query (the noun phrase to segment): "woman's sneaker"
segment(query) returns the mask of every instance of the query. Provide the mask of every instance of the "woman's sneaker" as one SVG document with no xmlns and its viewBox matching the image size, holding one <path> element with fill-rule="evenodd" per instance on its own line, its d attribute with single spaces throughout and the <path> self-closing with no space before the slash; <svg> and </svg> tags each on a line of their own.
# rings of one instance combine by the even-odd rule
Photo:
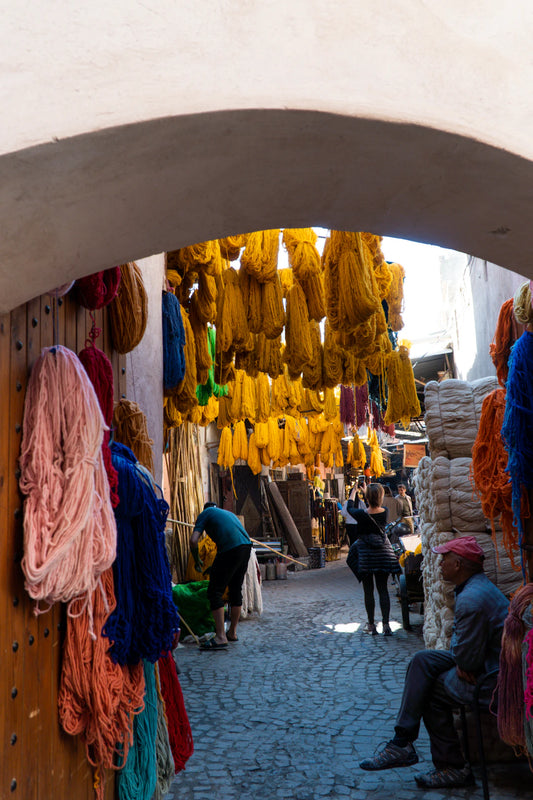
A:
<svg viewBox="0 0 533 800">
<path fill-rule="evenodd" d="M 468 764 L 462 768 L 452 767 L 447 767 L 433 770 L 426 774 L 419 774 L 415 775 L 415 781 L 419 787 L 431 789 L 436 788 L 458 788 L 470 786 L 475 784 L 474 776 Z"/>
<path fill-rule="evenodd" d="M 373 771 L 401 767 L 411 766 L 418 763 L 418 757 L 412 744 L 410 743 L 405 747 L 400 747 L 391 741 L 386 744 L 384 749 L 374 757 L 365 759 L 359 764 L 360 768 L 369 771 Z"/>
<path fill-rule="evenodd" d="M 373 635 L 377 635 L 377 630 L 375 625 L 376 624 L 367 622 L 364 627 L 363 632 L 367 634 Z"/>
</svg>

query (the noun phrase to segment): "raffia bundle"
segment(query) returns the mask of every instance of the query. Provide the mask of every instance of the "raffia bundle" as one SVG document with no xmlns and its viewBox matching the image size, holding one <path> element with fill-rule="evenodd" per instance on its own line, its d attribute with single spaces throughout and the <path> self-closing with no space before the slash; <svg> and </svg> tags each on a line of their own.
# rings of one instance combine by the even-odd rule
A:
<svg viewBox="0 0 533 800">
<path fill-rule="evenodd" d="M 241 265 L 245 271 L 257 279 L 261 284 L 273 280 L 277 272 L 280 229 L 271 229 L 271 230 L 261 231 L 250 233 L 247 237 L 245 249 L 241 257 Z"/>
<path fill-rule="evenodd" d="M 153 474 L 154 470 L 153 459 L 153 440 L 149 437 L 146 417 L 139 405 L 135 402 L 123 398 L 115 404 L 113 416 L 114 439 L 130 448 L 139 462 Z"/>
<path fill-rule="evenodd" d="M 297 229 L 284 229 L 282 240 L 288 254 L 289 264 L 293 271 L 296 279 L 300 281 L 307 279 L 312 275 L 318 274 L 321 270 L 320 256 L 316 247 L 317 236 L 312 228 L 301 228 Z"/>
<path fill-rule="evenodd" d="M 121 277 L 116 296 L 109 306 L 109 318 L 114 349 L 121 354 L 131 352 L 140 342 L 144 335 L 148 319 L 148 299 L 142 276 L 141 270 L 134 261 L 120 266 Z"/>
<path fill-rule="evenodd" d="M 430 449 L 432 457 L 442 456 L 452 459 L 459 457 L 471 457 L 473 445 L 477 436 L 481 415 L 482 404 L 485 396 L 498 387 L 497 379 L 491 376 L 470 382 L 453 379 L 446 380 L 439 383 L 432 381 L 427 383 L 425 389 L 425 417 Z"/>
<path fill-rule="evenodd" d="M 388 306 L 388 322 L 392 331 L 398 331 L 402 329 L 404 325 L 402 317 L 404 296 L 403 291 L 403 283 L 405 275 L 403 267 L 397 263 L 387 264 L 392 275 L 392 280 L 390 289 L 386 299 Z"/>
<path fill-rule="evenodd" d="M 284 355 L 284 360 L 287 365 L 290 377 L 294 379 L 300 375 L 304 366 L 310 363 L 313 356 L 313 352 L 309 319 L 303 291 L 299 285 L 295 284 L 289 291 L 287 299 L 287 317 L 285 331 L 286 348 Z"/>
</svg>

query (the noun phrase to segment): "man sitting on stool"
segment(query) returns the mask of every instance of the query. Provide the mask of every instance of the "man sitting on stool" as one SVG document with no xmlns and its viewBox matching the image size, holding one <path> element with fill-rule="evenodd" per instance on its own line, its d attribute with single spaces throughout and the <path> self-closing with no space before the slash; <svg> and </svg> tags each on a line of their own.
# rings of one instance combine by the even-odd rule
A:
<svg viewBox="0 0 533 800">
<path fill-rule="evenodd" d="M 465 761 L 453 722 L 453 706 L 472 702 L 476 682 L 481 679 L 490 671 L 498 668 L 503 628 L 508 609 L 508 601 L 499 589 L 488 579 L 483 570 L 484 553 L 474 537 L 466 536 L 433 548 L 433 552 L 442 554 L 441 570 L 443 579 L 455 585 L 455 610 L 450 650 L 424 650 L 415 654 L 408 667 L 400 709 L 396 721 L 394 738 L 374 757 L 363 760 L 359 766 L 366 770 L 379 770 L 414 765 L 419 761 L 412 743 L 417 739 L 422 719 L 429 734 L 432 757 L 435 769 L 428 773 L 415 775 L 415 782 L 422 788 L 441 788 L 469 786 L 475 782 L 469 765 Z M 496 683 L 496 676 L 491 683 L 488 682 L 480 695 L 484 702 L 489 702 Z"/>
</svg>

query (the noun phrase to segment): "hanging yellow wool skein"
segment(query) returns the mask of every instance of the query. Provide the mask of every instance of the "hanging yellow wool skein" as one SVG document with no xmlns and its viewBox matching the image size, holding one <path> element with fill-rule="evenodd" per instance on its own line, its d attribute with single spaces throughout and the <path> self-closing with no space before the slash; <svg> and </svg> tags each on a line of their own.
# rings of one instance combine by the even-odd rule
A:
<svg viewBox="0 0 533 800">
<path fill-rule="evenodd" d="M 366 255 L 360 233 L 332 231 L 325 267 L 328 284 L 327 294 L 328 316 L 334 330 L 350 331 L 370 318 L 380 306 L 373 270 Z M 331 316 L 329 312 L 334 305 L 334 310 Z"/>
<path fill-rule="evenodd" d="M 261 231 L 248 234 L 245 249 L 241 257 L 241 266 L 252 276 L 262 283 L 273 280 L 277 272 L 280 228 L 271 230 Z"/>
<path fill-rule="evenodd" d="M 224 271 L 222 289 L 217 298 L 216 339 L 217 351 L 226 352 L 232 347 L 243 347 L 249 339 L 249 331 L 238 274 L 232 267 Z"/>
<path fill-rule="evenodd" d="M 317 274 L 321 269 L 320 256 L 316 247 L 317 236 L 312 228 L 299 228 L 297 229 L 284 229 L 282 239 L 288 254 L 289 265 L 292 269 L 297 280 L 301 281 L 313 274 Z"/>
<path fill-rule="evenodd" d="M 248 441 L 245 424 L 244 420 L 240 420 L 235 426 L 233 436 L 232 452 L 235 460 L 239 459 L 248 460 Z"/>
<path fill-rule="evenodd" d="M 260 474 L 262 465 L 261 464 L 260 454 L 259 450 L 257 446 L 255 433 L 253 432 L 250 437 L 248 444 L 248 465 L 254 475 Z"/>
<path fill-rule="evenodd" d="M 284 360 L 287 365 L 291 379 L 295 379 L 300 376 L 303 367 L 311 361 L 313 354 L 308 313 L 302 289 L 297 283 L 288 292 L 287 303 L 287 318 L 285 330 L 286 347 L 284 355 Z"/>
<path fill-rule="evenodd" d="M 273 279 L 261 285 L 261 298 L 260 323 L 259 328 L 263 332 L 267 339 L 275 339 L 281 335 L 286 321 L 286 317 L 283 302 L 283 295 L 279 275 L 276 273 Z"/>
<path fill-rule="evenodd" d="M 256 379 L 257 419 L 258 422 L 266 422 L 270 414 L 270 384 L 267 373 L 259 372 Z"/>
<path fill-rule="evenodd" d="M 241 266 L 239 273 L 239 278 L 245 311 L 250 331 L 256 334 L 262 330 L 262 308 L 261 310 L 262 299 L 261 284 Z"/>
<path fill-rule="evenodd" d="M 311 335 L 312 351 L 312 357 L 309 363 L 304 366 L 302 374 L 302 387 L 313 390 L 320 390 L 323 385 L 323 363 L 324 355 L 321 340 L 320 325 L 314 320 L 309 322 Z"/>
<path fill-rule="evenodd" d="M 234 261 L 238 259 L 241 251 L 246 242 L 246 235 L 244 234 L 233 236 L 229 236 L 218 240 L 221 254 L 223 258 L 229 261 Z"/>
<path fill-rule="evenodd" d="M 391 330 L 396 332 L 402 329 L 404 324 L 402 317 L 404 295 L 403 294 L 403 283 L 405 275 L 403 267 L 397 263 L 393 263 L 388 265 L 392 275 L 392 280 L 391 287 L 386 299 L 388 306 L 388 322 Z"/>
<path fill-rule="evenodd" d="M 185 336 L 185 345 L 184 349 L 185 365 L 185 374 L 183 380 L 178 384 L 175 392 L 173 392 L 173 397 L 176 408 L 183 414 L 188 412 L 199 404 L 196 393 L 197 380 L 196 357 L 196 350 L 195 339 L 188 314 L 182 306 L 181 312 Z"/>
<path fill-rule="evenodd" d="M 416 391 L 413 369 L 409 356 L 409 352 L 406 347 L 400 346 L 399 350 L 390 354 L 387 368 L 388 400 L 384 421 L 387 426 L 400 421 L 404 428 L 408 429 L 412 417 L 419 417 L 421 413 L 420 403 Z"/>
<path fill-rule="evenodd" d="M 200 319 L 198 313 L 198 292 L 195 291 L 191 298 L 190 305 L 189 318 L 195 341 L 196 365 L 197 372 L 196 379 L 198 384 L 203 384 L 207 383 L 209 371 L 212 365 L 211 356 L 209 350 L 207 330 L 207 324 Z"/>
<path fill-rule="evenodd" d="M 233 446 L 231 429 L 225 426 L 222 430 L 218 449 L 217 462 L 220 467 L 232 469 L 234 465 Z"/>
<path fill-rule="evenodd" d="M 132 351 L 141 341 L 146 329 L 148 313 L 148 299 L 142 276 L 141 270 L 135 262 L 120 265 L 121 279 L 116 296 L 109 306 L 109 319 L 114 349 L 119 353 L 124 354 Z"/>
<path fill-rule="evenodd" d="M 323 354 L 323 386 L 332 388 L 336 386 L 341 382 L 343 365 L 343 356 L 341 348 L 337 345 L 335 333 L 329 322 L 326 318 Z"/>
<path fill-rule="evenodd" d="M 216 281 L 214 277 L 209 275 L 205 270 L 200 270 L 198 274 L 197 307 L 197 311 L 198 317 L 202 322 L 214 324 L 216 319 L 216 302 L 217 294 Z"/>
</svg>

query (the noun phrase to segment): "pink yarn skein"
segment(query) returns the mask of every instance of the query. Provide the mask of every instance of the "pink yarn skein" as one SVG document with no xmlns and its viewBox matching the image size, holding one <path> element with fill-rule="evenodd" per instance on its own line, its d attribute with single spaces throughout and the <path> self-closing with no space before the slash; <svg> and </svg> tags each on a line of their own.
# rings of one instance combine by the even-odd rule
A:
<svg viewBox="0 0 533 800">
<path fill-rule="evenodd" d="M 99 582 L 100 575 L 113 564 L 116 554 L 116 526 L 101 448 L 106 428 L 96 393 L 76 354 L 61 345 L 43 349 L 32 371 L 26 391 L 20 464 L 21 471 L 20 488 L 24 495 L 24 555 L 22 562 L 26 589 L 31 597 L 36 600 L 35 614 L 41 614 L 40 601 L 51 605 L 58 601 L 69 603 L 77 598 L 83 598 L 90 605 L 91 596 Z"/>
</svg>

